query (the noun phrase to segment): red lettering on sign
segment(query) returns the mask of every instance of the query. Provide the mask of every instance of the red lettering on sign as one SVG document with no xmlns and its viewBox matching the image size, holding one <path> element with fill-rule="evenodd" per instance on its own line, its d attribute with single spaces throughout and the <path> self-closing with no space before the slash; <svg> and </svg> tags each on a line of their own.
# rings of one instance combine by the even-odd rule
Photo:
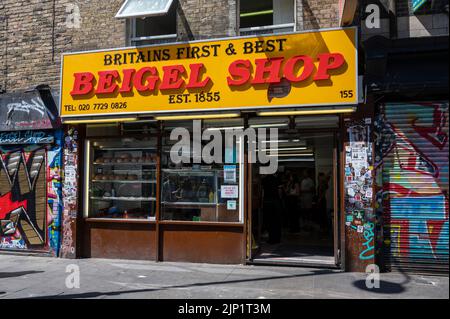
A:
<svg viewBox="0 0 450 319">
<path fill-rule="evenodd" d="M 134 69 L 125 69 L 121 72 L 123 72 L 123 77 L 121 87 L 119 90 L 120 93 L 131 92 L 132 88 L 132 86 L 133 76 L 136 70 Z"/>
<path fill-rule="evenodd" d="M 74 75 L 75 79 L 73 88 L 71 92 L 69 93 L 73 96 L 80 95 L 84 95 L 90 93 L 93 89 L 93 85 L 92 81 L 93 81 L 95 77 L 93 73 L 87 72 L 82 72 L 78 73 L 74 73 Z"/>
<path fill-rule="evenodd" d="M 185 82 L 184 81 L 180 76 L 186 72 L 186 70 L 183 65 L 174 65 L 172 66 L 163 66 L 162 68 L 164 73 L 163 75 L 162 82 L 159 88 L 161 90 L 179 89 Z"/>
<path fill-rule="evenodd" d="M 151 66 L 143 67 L 139 69 L 107 70 L 98 71 L 97 76 L 90 72 L 84 72 L 74 73 L 73 90 L 69 93 L 73 96 L 87 95 L 95 91 L 96 94 L 110 94 L 115 92 L 124 93 L 132 92 L 134 87 L 138 92 L 152 91 L 158 89 L 162 91 L 171 90 L 204 88 L 213 81 L 206 73 L 206 69 L 204 63 L 190 64 L 188 70 L 182 65 L 163 65 L 160 76 L 156 67 Z M 255 59 L 254 61 L 240 59 L 232 62 L 228 67 L 229 74 L 226 79 L 229 86 L 236 87 L 251 83 L 252 85 L 280 83 L 282 76 L 292 83 L 310 80 L 311 78 L 315 81 L 328 80 L 333 73 L 332 71 L 341 68 L 345 62 L 344 56 L 340 53 L 323 53 L 317 55 L 317 72 L 316 72 L 313 58 L 306 55 L 300 55 L 289 58 L 279 57 Z"/>
<path fill-rule="evenodd" d="M 330 70 L 336 69 L 340 67 L 344 64 L 345 60 L 342 54 L 338 53 L 324 53 L 318 55 L 319 63 L 318 70 L 314 78 L 315 81 L 320 80 L 327 80 L 330 78 L 330 74 L 327 72 Z"/>
<path fill-rule="evenodd" d="M 191 72 L 188 84 L 187 84 L 186 88 L 190 89 L 193 88 L 202 88 L 206 87 L 211 80 L 210 77 L 205 78 L 202 82 L 201 79 L 201 73 L 204 69 L 205 71 L 204 64 L 202 63 L 199 63 L 195 64 L 190 64 L 190 68 Z"/>
<path fill-rule="evenodd" d="M 303 56 L 297 56 L 290 59 L 286 62 L 284 69 L 284 75 L 289 81 L 294 82 L 300 82 L 308 78 L 312 73 L 314 69 L 314 63 L 312 59 L 308 56 L 301 55 Z M 295 73 L 296 67 L 301 60 L 303 63 L 303 69 L 300 75 L 297 76 Z"/>
<path fill-rule="evenodd" d="M 276 83 L 278 83 L 281 81 L 280 74 L 281 65 L 283 61 L 283 58 L 273 58 L 271 59 L 256 59 L 255 61 L 256 69 L 254 78 L 252 84 Z"/>
<path fill-rule="evenodd" d="M 136 73 L 134 77 L 133 85 L 139 92 L 148 91 L 152 91 L 156 88 L 156 84 L 159 80 L 158 73 L 157 69 L 154 67 L 146 67 L 139 69 Z M 144 82 L 145 80 L 146 84 Z"/>
<path fill-rule="evenodd" d="M 116 83 L 113 83 L 119 78 L 119 74 L 118 71 L 114 70 L 110 71 L 100 71 L 98 72 L 99 76 L 99 79 L 96 91 L 96 94 L 104 94 L 113 93 L 117 88 L 118 87 Z"/>
<path fill-rule="evenodd" d="M 229 86 L 238 86 L 242 85 L 246 83 L 250 80 L 251 74 L 250 70 L 251 64 L 252 63 L 248 60 L 237 60 L 233 62 L 232 62 L 229 67 L 229 72 L 230 76 L 228 77 L 227 78 L 227 82 Z"/>
</svg>

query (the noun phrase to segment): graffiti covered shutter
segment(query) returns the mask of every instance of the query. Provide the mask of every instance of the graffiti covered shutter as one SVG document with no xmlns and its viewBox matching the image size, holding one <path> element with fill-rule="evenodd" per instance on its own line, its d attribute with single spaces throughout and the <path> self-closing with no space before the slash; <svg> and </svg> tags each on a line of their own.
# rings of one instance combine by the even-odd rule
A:
<svg viewBox="0 0 450 319">
<path fill-rule="evenodd" d="M 448 272 L 449 262 L 449 207 L 448 203 L 449 153 L 448 143 L 449 123 L 448 102 L 407 103 L 397 103 L 381 105 L 377 117 L 376 124 L 378 136 L 376 147 L 377 173 L 377 198 L 378 206 L 383 222 L 384 261 L 386 266 L 391 269 L 420 272 Z"/>
</svg>

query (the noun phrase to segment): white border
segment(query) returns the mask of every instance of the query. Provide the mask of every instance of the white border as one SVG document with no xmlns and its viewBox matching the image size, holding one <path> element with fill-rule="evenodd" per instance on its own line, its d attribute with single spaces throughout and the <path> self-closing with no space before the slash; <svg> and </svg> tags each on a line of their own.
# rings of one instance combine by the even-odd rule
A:
<svg viewBox="0 0 450 319">
<path fill-rule="evenodd" d="M 177 110 L 138 112 L 126 112 L 102 114 L 93 114 L 61 115 L 62 102 L 63 72 L 64 56 L 104 52 L 111 52 L 130 49 L 175 46 L 186 44 L 187 45 L 198 43 L 202 43 L 228 41 L 243 39 L 257 38 L 261 38 L 261 36 L 252 35 L 232 37 L 206 39 L 191 41 L 184 41 L 169 43 L 165 45 L 157 44 L 137 46 L 131 46 L 115 48 L 82 51 L 66 52 L 61 54 L 60 81 L 60 101 L 58 111 L 61 119 L 64 121 L 65 118 L 105 117 L 126 115 L 147 114 L 157 115 L 171 113 L 175 114 L 197 112 L 226 111 L 254 110 L 262 108 L 267 109 L 284 109 L 293 107 L 297 107 L 301 108 L 315 106 L 341 106 L 346 105 L 353 106 L 359 104 L 358 99 L 359 94 L 358 83 L 358 26 L 349 27 L 327 28 L 315 30 L 305 30 L 297 32 L 278 33 L 274 35 L 264 35 L 263 37 L 277 37 L 282 36 L 309 33 L 318 33 L 330 31 L 341 31 L 349 29 L 354 29 L 355 55 L 355 100 L 352 104 L 347 102 L 337 103 L 305 104 L 294 104 L 270 106 L 265 105 L 256 106 L 221 108 L 215 108 L 201 109 L 197 108 Z"/>
</svg>

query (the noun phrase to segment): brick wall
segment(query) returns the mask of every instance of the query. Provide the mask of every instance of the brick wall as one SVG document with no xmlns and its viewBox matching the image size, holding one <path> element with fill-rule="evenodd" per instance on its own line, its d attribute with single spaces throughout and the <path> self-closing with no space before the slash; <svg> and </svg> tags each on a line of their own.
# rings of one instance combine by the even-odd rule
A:
<svg viewBox="0 0 450 319">
<path fill-rule="evenodd" d="M 179 40 L 195 40 L 211 38 L 219 38 L 237 35 L 237 0 L 179 0 L 177 23 L 178 36 Z"/>
<path fill-rule="evenodd" d="M 97 0 L 2 0 L 0 6 L 0 91 L 12 92 L 29 88 L 41 84 L 48 84 L 54 89 L 59 90 L 60 57 L 62 52 L 81 51 L 126 46 L 126 21 L 114 17 L 124 0 L 103 1 Z M 178 0 L 177 17 L 178 40 L 193 40 L 236 36 L 238 27 L 238 0 Z M 294 0 L 296 4 L 297 30 L 305 30 L 334 27 L 338 27 L 338 0 Z M 81 19 L 79 29 L 73 24 L 78 21 L 73 18 L 78 7 Z"/>
<path fill-rule="evenodd" d="M 41 84 L 49 84 L 53 89 L 58 89 L 59 85 L 60 61 L 61 53 L 65 52 L 96 49 L 121 46 L 125 45 L 125 21 L 113 18 L 123 0 L 103 1 L 77 0 L 4 0 L 0 4 L 0 86 L 3 91 L 12 92 L 29 88 Z M 70 23 L 75 21 L 69 15 L 74 13 L 73 7 L 77 5 L 80 10 L 81 23 L 79 28 L 71 27 Z"/>
<path fill-rule="evenodd" d="M 337 0 L 301 0 L 302 20 L 303 24 L 302 29 L 305 30 L 317 29 L 326 28 L 339 27 L 338 2 Z"/>
</svg>

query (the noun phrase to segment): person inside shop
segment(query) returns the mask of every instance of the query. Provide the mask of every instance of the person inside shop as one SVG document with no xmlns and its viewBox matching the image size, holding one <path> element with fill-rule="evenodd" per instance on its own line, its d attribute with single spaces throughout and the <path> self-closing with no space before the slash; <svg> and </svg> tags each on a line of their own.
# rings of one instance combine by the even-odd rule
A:
<svg viewBox="0 0 450 319">
<path fill-rule="evenodd" d="M 282 219 L 280 198 L 282 187 L 277 173 L 273 174 L 267 175 L 262 179 L 263 195 L 263 219 L 267 221 L 266 226 L 269 234 L 268 243 L 271 244 L 275 244 L 280 243 L 281 239 L 282 225 Z"/>
<path fill-rule="evenodd" d="M 300 195 L 300 185 L 297 177 L 294 173 L 289 172 L 287 176 L 287 180 L 285 186 L 284 184 L 285 199 L 287 214 L 289 222 L 290 233 L 298 233 L 300 229 L 299 224 L 298 204 Z"/>
<path fill-rule="evenodd" d="M 199 202 L 209 202 L 209 198 L 210 188 L 206 180 L 207 179 L 203 179 L 197 190 L 197 198 Z"/>
<path fill-rule="evenodd" d="M 174 182 L 172 177 L 168 176 L 169 177 L 166 177 L 163 183 L 162 192 L 163 201 L 169 202 L 173 201 L 173 195 L 176 191 L 176 186 Z"/>
<path fill-rule="evenodd" d="M 190 180 L 188 179 L 190 178 L 187 178 L 182 181 L 181 186 L 175 192 L 176 195 L 175 195 L 178 200 L 183 201 L 190 201 L 193 197 L 193 188 Z"/>
<path fill-rule="evenodd" d="M 317 201 L 316 199 L 317 207 L 316 215 L 317 217 L 317 222 L 323 233 L 328 229 L 327 201 L 326 196 L 329 186 L 330 177 L 330 173 L 326 174 L 323 172 L 319 172 L 318 176 L 317 195 Z"/>
<path fill-rule="evenodd" d="M 315 187 L 313 179 L 310 176 L 309 172 L 306 168 L 303 172 L 303 177 L 300 186 L 300 194 L 301 210 L 301 214 L 304 219 L 312 220 L 312 211 L 315 189 Z"/>
</svg>

